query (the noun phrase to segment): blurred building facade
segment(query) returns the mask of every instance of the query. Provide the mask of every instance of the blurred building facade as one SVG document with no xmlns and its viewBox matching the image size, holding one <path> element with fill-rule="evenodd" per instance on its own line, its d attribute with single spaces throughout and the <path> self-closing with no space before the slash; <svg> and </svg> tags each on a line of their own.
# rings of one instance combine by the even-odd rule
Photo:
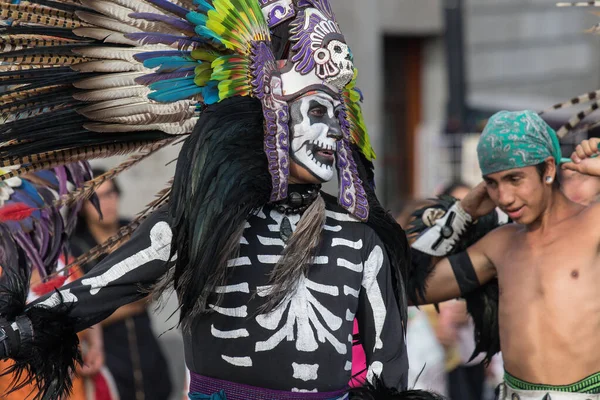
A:
<svg viewBox="0 0 600 400">
<path fill-rule="evenodd" d="M 364 111 L 367 125 L 377 153 L 378 191 L 383 202 L 390 208 L 401 198 L 429 196 L 444 182 L 462 178 L 476 183 L 479 176 L 475 154 L 476 135 L 489 115 L 501 109 L 531 109 L 540 111 L 554 104 L 600 87 L 600 48 L 597 36 L 584 32 L 598 22 L 598 17 L 581 8 L 557 8 L 553 0 L 373 0 L 366 6 L 356 0 L 332 0 L 344 32 L 353 49 L 360 73 L 359 84 L 365 95 Z M 557 128 L 575 112 L 569 111 L 547 113 L 545 117 Z"/>
<path fill-rule="evenodd" d="M 378 156 L 376 162 L 378 192 L 384 203 L 391 208 L 400 197 L 405 197 L 419 190 L 419 171 L 423 161 L 416 150 L 419 146 L 418 137 L 421 130 L 428 129 L 439 132 L 445 121 L 447 90 L 447 74 L 444 35 L 445 31 L 444 12 L 444 2 L 440 0 L 369 0 L 368 7 L 364 1 L 352 0 L 331 0 L 344 34 L 352 48 L 359 73 L 358 84 L 364 94 L 363 112 L 372 142 Z"/>
</svg>

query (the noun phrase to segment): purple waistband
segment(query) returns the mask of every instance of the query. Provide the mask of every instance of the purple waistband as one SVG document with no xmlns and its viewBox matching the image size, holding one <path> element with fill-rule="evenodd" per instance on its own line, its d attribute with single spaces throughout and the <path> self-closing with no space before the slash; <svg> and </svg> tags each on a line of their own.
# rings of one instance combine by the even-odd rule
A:
<svg viewBox="0 0 600 400">
<path fill-rule="evenodd" d="M 190 393 L 196 393 L 209 395 L 224 390 L 226 394 L 227 400 L 303 400 L 307 399 L 314 400 L 328 400 L 345 399 L 346 388 L 335 392 L 312 392 L 308 393 L 304 392 L 293 392 L 265 389 L 247 385 L 206 377 L 190 371 L 190 384 L 189 389 Z"/>
</svg>

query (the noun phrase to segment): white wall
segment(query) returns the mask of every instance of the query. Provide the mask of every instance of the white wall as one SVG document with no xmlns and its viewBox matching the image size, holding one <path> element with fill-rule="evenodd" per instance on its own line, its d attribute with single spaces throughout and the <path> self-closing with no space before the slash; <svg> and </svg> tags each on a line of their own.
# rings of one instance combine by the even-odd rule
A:
<svg viewBox="0 0 600 400">
<path fill-rule="evenodd" d="M 365 96 L 363 111 L 372 144 L 377 154 L 382 155 L 384 142 L 382 129 L 383 107 L 383 91 L 385 87 L 383 76 L 383 38 L 386 34 L 391 35 L 424 36 L 428 37 L 424 50 L 423 115 L 423 124 L 436 130 L 443 125 L 445 118 L 445 107 L 447 95 L 445 72 L 445 51 L 442 36 L 444 28 L 442 0 L 369 0 L 367 7 L 364 1 L 356 0 L 330 0 L 345 36 L 353 51 L 356 65 L 359 71 L 358 85 Z M 382 177 L 381 170 L 382 156 L 375 161 L 376 177 Z M 419 165 L 420 174 L 425 175 L 429 165 Z M 429 152 L 424 156 L 432 161 L 437 157 Z M 379 181 L 378 188 L 383 187 Z"/>
<path fill-rule="evenodd" d="M 466 0 L 466 43 L 469 93 L 473 106 L 478 107 L 477 100 L 496 97 L 511 98 L 529 98 L 546 99 L 548 107 L 556 101 L 562 101 L 597 88 L 600 81 L 600 57 L 597 36 L 586 34 L 585 30 L 598 22 L 598 18 L 592 15 L 584 8 L 557 8 L 554 1 L 540 0 Z"/>
</svg>

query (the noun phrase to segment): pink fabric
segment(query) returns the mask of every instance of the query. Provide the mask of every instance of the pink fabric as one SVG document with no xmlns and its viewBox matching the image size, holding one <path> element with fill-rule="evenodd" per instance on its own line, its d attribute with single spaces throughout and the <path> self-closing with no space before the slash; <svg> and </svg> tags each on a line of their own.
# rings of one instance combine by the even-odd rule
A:
<svg viewBox="0 0 600 400">
<path fill-rule="evenodd" d="M 352 377 L 349 383 L 350 387 L 355 387 L 362 386 L 366 379 L 367 370 L 366 361 L 366 356 L 362 344 L 356 344 L 353 346 L 352 363 Z M 358 324 L 355 318 L 354 323 L 353 334 L 355 335 L 359 334 Z"/>
</svg>

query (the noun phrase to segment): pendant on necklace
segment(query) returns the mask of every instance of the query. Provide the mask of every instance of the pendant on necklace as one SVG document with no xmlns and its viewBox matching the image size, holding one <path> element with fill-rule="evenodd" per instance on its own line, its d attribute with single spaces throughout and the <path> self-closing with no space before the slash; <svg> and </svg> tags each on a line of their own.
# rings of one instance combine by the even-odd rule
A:
<svg viewBox="0 0 600 400">
<path fill-rule="evenodd" d="M 287 216 L 284 216 L 281 223 L 280 230 L 280 238 L 285 242 L 283 243 L 287 243 L 293 232 L 291 223 Z"/>
</svg>

